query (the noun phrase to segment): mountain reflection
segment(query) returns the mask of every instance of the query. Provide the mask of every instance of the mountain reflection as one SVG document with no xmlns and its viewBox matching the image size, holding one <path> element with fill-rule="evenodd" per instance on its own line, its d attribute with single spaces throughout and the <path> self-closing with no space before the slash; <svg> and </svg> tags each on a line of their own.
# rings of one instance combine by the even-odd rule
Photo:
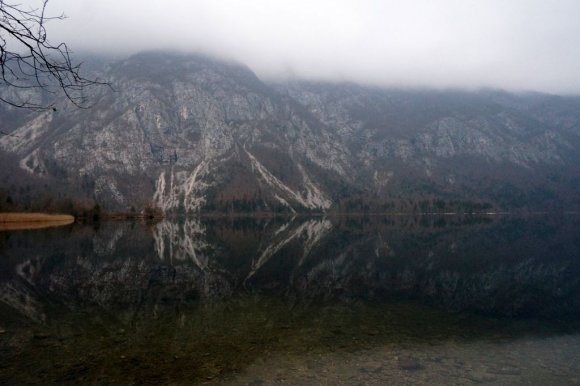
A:
<svg viewBox="0 0 580 386">
<path fill-rule="evenodd" d="M 62 306 L 73 309 L 90 304 L 111 310 L 121 308 L 136 309 L 143 304 L 171 303 L 177 304 L 230 298 L 242 293 L 254 293 L 301 302 L 330 299 L 343 302 L 359 300 L 414 299 L 455 311 L 466 310 L 495 315 L 550 316 L 577 316 L 580 308 L 579 242 L 576 237 L 580 228 L 577 219 L 513 219 L 418 217 L 362 218 L 302 218 L 284 219 L 236 218 L 188 219 L 180 221 L 167 221 L 148 227 L 137 224 L 103 223 L 99 228 L 81 227 L 1 234 L 1 250 L 0 303 L 28 320 L 43 321 L 56 309 Z"/>
</svg>

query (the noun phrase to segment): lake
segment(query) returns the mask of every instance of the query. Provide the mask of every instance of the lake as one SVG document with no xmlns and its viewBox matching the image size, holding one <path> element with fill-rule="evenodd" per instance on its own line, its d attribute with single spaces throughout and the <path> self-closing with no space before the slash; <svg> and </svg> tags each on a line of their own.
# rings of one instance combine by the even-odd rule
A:
<svg viewBox="0 0 580 386">
<path fill-rule="evenodd" d="M 151 225 L 113 222 L 24 231 L 0 232 L 0 384 L 64 384 L 219 384 L 238 385 L 303 384 L 427 385 L 512 384 L 553 385 L 580 384 L 580 216 L 423 216 L 254 218 L 250 217 L 178 219 Z"/>
</svg>

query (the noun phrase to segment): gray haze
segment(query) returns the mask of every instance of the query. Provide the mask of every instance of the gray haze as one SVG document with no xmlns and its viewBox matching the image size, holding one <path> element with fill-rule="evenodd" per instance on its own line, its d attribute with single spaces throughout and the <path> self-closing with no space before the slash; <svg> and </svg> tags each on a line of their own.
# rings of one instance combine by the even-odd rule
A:
<svg viewBox="0 0 580 386">
<path fill-rule="evenodd" d="M 514 90 L 533 90 L 557 93 L 580 93 L 580 1 L 576 0 L 385 0 L 288 0 L 50 0 L 48 9 L 51 14 L 65 13 L 69 17 L 66 21 L 52 22 L 49 29 L 53 41 L 64 40 L 74 49 L 127 55 L 141 50 L 162 49 L 176 49 L 186 51 L 199 51 L 245 63 L 264 79 L 287 77 L 328 80 L 342 80 L 391 86 L 476 88 L 481 87 L 496 87 Z"/>
</svg>

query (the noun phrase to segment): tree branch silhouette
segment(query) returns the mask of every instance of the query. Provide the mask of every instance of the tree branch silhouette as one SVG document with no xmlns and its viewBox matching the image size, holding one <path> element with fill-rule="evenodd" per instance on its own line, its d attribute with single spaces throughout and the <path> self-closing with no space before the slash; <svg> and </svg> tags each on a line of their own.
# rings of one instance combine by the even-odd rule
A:
<svg viewBox="0 0 580 386">
<path fill-rule="evenodd" d="M 62 92 L 67 99 L 77 107 L 86 108 L 88 102 L 85 91 L 88 87 L 109 84 L 98 79 L 90 79 L 83 76 L 80 71 L 81 63 L 73 64 L 70 50 L 66 43 L 52 44 L 47 38 L 46 23 L 52 20 L 64 20 L 65 14 L 50 17 L 45 14 L 48 0 L 41 0 L 39 8 L 27 8 L 20 4 L 9 3 L 4 0 L 0 0 L 0 88 L 12 89 L 11 96 L 6 93 L 0 95 L 0 101 L 14 107 L 41 110 L 54 108 L 54 103 L 45 103 L 22 91 L 29 89 L 40 89 L 51 94 Z"/>
</svg>

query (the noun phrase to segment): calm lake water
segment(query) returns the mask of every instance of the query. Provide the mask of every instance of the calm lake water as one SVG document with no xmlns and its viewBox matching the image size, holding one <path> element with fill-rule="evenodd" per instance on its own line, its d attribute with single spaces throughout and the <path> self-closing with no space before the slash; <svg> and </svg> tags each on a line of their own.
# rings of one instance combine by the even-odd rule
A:
<svg viewBox="0 0 580 386">
<path fill-rule="evenodd" d="M 325 218 L 209 218 L 168 221 L 149 226 L 136 223 L 105 223 L 94 226 L 75 225 L 43 230 L 0 232 L 0 384 L 189 384 L 193 383 L 258 385 L 281 384 L 383 384 L 402 385 L 420 384 L 565 385 L 580 383 L 580 215 L 514 217 L 424 216 Z"/>
</svg>

